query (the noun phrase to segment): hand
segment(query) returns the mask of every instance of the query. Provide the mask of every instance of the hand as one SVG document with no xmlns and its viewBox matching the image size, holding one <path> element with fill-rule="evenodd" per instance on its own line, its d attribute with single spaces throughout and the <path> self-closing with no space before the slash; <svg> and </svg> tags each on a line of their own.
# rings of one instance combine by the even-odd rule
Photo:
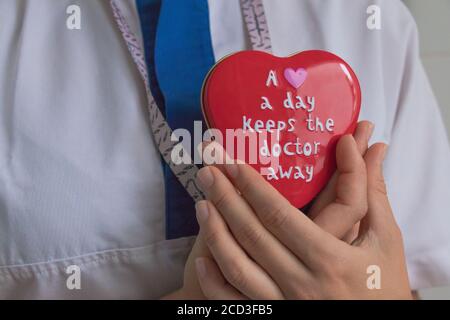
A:
<svg viewBox="0 0 450 320">
<path fill-rule="evenodd" d="M 197 280 L 195 268 L 195 260 L 199 257 L 212 257 L 207 247 L 204 242 L 202 234 L 200 234 L 197 240 L 186 264 L 184 275 L 184 284 L 182 288 L 162 299 L 204 299 L 205 297 Z M 327 220 L 317 213 L 320 209 L 332 202 L 335 197 L 336 191 L 337 174 L 335 174 L 325 189 L 317 198 L 309 214 L 321 219 L 318 223 L 326 222 Z M 361 154 L 364 154 L 367 149 L 367 145 L 373 129 L 373 125 L 367 121 L 359 123 L 354 135 L 356 141 Z M 224 282 L 222 286 L 222 290 L 218 293 L 217 298 L 224 299 L 233 299 L 240 298 L 230 293 L 234 290 L 230 285 Z M 350 234 L 357 232 L 358 228 L 356 225 Z M 217 166 L 223 171 L 224 171 L 224 166 Z M 358 217 L 354 217 L 353 220 Z"/>
<path fill-rule="evenodd" d="M 333 202 L 321 206 L 316 216 L 317 224 L 294 208 L 255 171 L 247 165 L 226 165 L 227 176 L 215 167 L 203 168 L 199 176 L 209 200 L 198 204 L 198 219 L 207 244 L 214 258 L 197 258 L 197 268 L 201 286 L 207 298 L 224 298 L 225 292 L 228 298 L 287 299 L 335 299 L 354 298 L 358 299 L 391 298 L 407 299 L 411 297 L 405 264 L 401 235 L 392 214 L 383 181 L 382 164 L 386 146 L 378 144 L 369 149 L 364 160 L 352 136 L 346 136 L 339 141 L 337 149 L 338 175 L 336 179 L 335 198 Z M 381 290 L 369 290 L 366 285 L 367 277 L 366 269 L 373 264 L 381 268 Z M 364 217 L 358 238 L 350 244 L 340 240 L 362 216 Z"/>
<path fill-rule="evenodd" d="M 327 211 L 323 214 L 319 214 L 320 210 L 329 204 L 332 203 L 336 196 L 336 187 L 338 175 L 336 173 L 326 187 L 317 198 L 309 214 L 316 219 L 315 222 L 326 227 L 330 225 L 338 232 L 345 234 L 344 238 L 348 241 L 353 241 L 359 229 L 359 223 L 354 226 L 352 221 L 359 221 L 361 217 L 357 214 L 353 217 L 350 215 L 346 216 L 350 221 L 346 222 L 351 226 L 348 231 L 344 225 L 339 232 L 339 228 L 335 228 L 338 223 L 346 219 L 332 215 L 328 216 Z M 198 281 L 195 263 L 197 258 L 202 257 L 213 258 L 203 239 L 202 233 L 200 233 L 185 266 L 183 287 L 175 292 L 162 299 L 195 299 L 197 300 L 206 299 Z M 354 137 L 360 153 L 364 154 L 367 149 L 369 140 L 373 130 L 373 126 L 370 122 L 364 121 L 359 123 L 355 132 Z M 236 299 L 240 297 L 230 294 L 234 289 L 224 281 L 221 291 L 217 293 L 216 299 Z M 222 159 L 225 163 L 226 155 L 218 145 L 217 151 L 222 153 Z M 215 165 L 226 174 L 225 167 L 219 164 Z M 337 223 L 328 223 L 328 220 L 335 221 L 338 217 Z"/>
<path fill-rule="evenodd" d="M 198 281 L 197 276 L 195 262 L 198 257 L 212 257 L 204 241 L 201 233 L 197 238 L 196 242 L 186 264 L 184 274 L 184 282 L 182 288 L 164 297 L 163 299 L 205 299 L 205 297 Z M 310 214 L 314 215 L 316 217 L 320 217 L 317 213 L 319 208 L 321 208 L 332 202 L 335 197 L 335 193 L 337 178 L 337 174 L 335 174 L 325 189 L 317 198 Z M 361 154 L 364 154 L 367 149 L 368 141 L 373 130 L 373 125 L 368 122 L 364 121 L 359 123 L 355 132 L 354 136 Z M 227 299 L 236 299 L 237 297 L 230 294 L 232 288 L 225 282 L 221 291 L 216 298 Z M 218 168 L 225 172 L 224 166 L 218 165 Z M 356 225 L 353 229 L 353 235 L 358 229 Z M 327 219 L 320 218 L 326 223 Z"/>
</svg>

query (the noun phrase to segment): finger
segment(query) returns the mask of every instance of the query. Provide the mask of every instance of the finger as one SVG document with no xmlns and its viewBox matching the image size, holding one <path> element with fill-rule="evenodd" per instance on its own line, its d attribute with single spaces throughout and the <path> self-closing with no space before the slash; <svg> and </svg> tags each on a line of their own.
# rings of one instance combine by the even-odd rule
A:
<svg viewBox="0 0 450 320">
<path fill-rule="evenodd" d="M 302 261 L 307 265 L 317 263 L 318 259 L 334 249 L 333 244 L 336 240 L 317 226 L 316 224 L 289 203 L 289 201 L 285 198 L 254 169 L 246 164 L 234 164 L 224 166 L 237 189 L 253 209 L 259 220 L 272 234 L 295 254 Z"/>
<path fill-rule="evenodd" d="M 308 215 L 313 221 L 322 210 L 336 199 L 336 186 L 338 175 L 337 171 L 331 179 L 323 191 L 319 195 L 315 200 L 313 205 L 311 209 L 309 210 Z M 371 122 L 365 121 L 361 121 L 358 125 L 355 131 L 354 136 L 358 149 L 361 155 L 364 155 L 368 148 L 368 144 L 373 132 L 374 126 Z M 325 230 L 329 232 L 332 232 L 332 230 Z"/>
<path fill-rule="evenodd" d="M 204 257 L 206 258 L 196 258 L 196 268 L 198 280 L 202 291 L 206 298 L 210 300 L 244 300 L 247 298 L 229 284 L 226 280 L 222 275 L 216 263 L 212 259 Z"/>
<path fill-rule="evenodd" d="M 354 137 L 361 155 L 364 156 L 368 149 L 369 142 L 373 134 L 374 128 L 374 123 L 367 121 L 359 121 L 356 131 L 355 129 Z M 351 244 L 358 237 L 360 226 L 360 222 L 358 222 L 348 231 L 342 239 L 345 242 Z M 333 177 L 334 178 L 333 187 L 330 189 L 333 191 L 331 197 L 332 197 L 331 201 L 325 202 L 322 208 L 328 204 L 335 199 L 336 182 L 337 178 L 336 172 Z"/>
<path fill-rule="evenodd" d="M 369 229 L 380 235 L 383 234 L 392 227 L 397 228 L 397 225 L 388 199 L 386 186 L 383 174 L 383 164 L 387 149 L 387 145 L 380 143 L 372 146 L 366 154 L 365 158 L 368 180 L 368 205 L 369 205 L 367 217 L 362 222 L 362 233 L 367 232 Z"/>
<path fill-rule="evenodd" d="M 337 171 L 330 180 L 330 181 L 324 189 L 315 200 L 311 209 L 309 210 L 308 215 L 312 220 L 315 220 L 322 210 L 336 199 L 336 185 L 338 177 Z M 355 131 L 354 136 L 357 145 L 361 155 L 365 154 L 368 148 L 369 141 L 373 133 L 374 125 L 368 121 L 361 121 L 358 125 Z M 348 243 L 352 243 L 357 237 L 359 233 L 359 221 L 345 234 L 342 240 Z M 334 234 L 334 230 L 328 230 L 326 225 L 322 225 L 320 221 L 318 222 L 320 227 L 326 231 L 338 237 L 338 235 Z"/>
<path fill-rule="evenodd" d="M 365 163 L 363 158 L 353 137 L 348 135 L 341 138 L 338 143 L 336 150 L 336 157 L 338 177 L 336 183 L 336 194 L 335 199 L 322 210 L 315 218 L 314 222 L 341 240 L 353 227 L 357 223 L 364 217 L 367 212 L 367 177 Z"/>
<path fill-rule="evenodd" d="M 374 129 L 374 125 L 372 122 L 366 121 L 363 121 L 359 122 L 357 127 L 353 135 L 356 142 L 361 155 L 364 156 L 368 148 L 369 142 L 373 134 Z"/>
<path fill-rule="evenodd" d="M 302 263 L 298 256 L 296 256 L 271 233 L 260 221 L 253 210 L 244 198 L 237 192 L 235 187 L 225 175 L 221 171 L 214 167 L 204 167 L 198 174 L 199 182 L 203 189 L 208 199 L 212 202 L 226 222 L 235 239 L 252 258 L 268 273 L 272 276 L 282 289 L 291 288 L 292 282 L 287 279 L 286 274 L 309 275 L 307 269 Z M 298 232 L 291 235 L 291 241 L 296 242 L 304 236 Z M 286 202 L 287 200 L 280 196 L 282 201 Z M 258 179 L 263 179 L 259 174 Z M 298 216 L 298 211 L 295 210 Z"/>
<path fill-rule="evenodd" d="M 221 216 L 213 205 L 207 201 L 202 201 L 197 204 L 197 216 L 204 239 L 227 281 L 246 296 L 252 299 L 280 299 L 282 296 L 280 289 L 271 278 L 261 267 L 248 257 L 246 253 L 241 248 L 231 234 Z"/>
</svg>

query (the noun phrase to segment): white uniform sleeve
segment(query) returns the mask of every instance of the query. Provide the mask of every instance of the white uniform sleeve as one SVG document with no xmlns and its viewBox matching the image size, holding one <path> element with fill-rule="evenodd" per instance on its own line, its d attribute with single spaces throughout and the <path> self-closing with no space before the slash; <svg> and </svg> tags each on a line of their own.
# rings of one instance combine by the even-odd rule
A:
<svg viewBox="0 0 450 320">
<path fill-rule="evenodd" d="M 394 211 L 404 236 L 409 274 L 412 288 L 416 289 L 450 284 L 450 150 L 446 134 L 437 103 L 432 91 L 420 59 L 417 28 L 412 18 L 406 31 L 407 39 L 404 56 L 404 62 L 397 105 L 389 140 L 390 147 L 386 161 L 385 170 L 389 194 Z"/>
</svg>

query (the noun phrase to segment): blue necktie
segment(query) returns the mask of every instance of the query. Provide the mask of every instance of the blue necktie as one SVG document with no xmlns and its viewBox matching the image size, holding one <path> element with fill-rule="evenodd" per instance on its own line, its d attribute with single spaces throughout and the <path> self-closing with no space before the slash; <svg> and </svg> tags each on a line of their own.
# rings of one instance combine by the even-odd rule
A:
<svg viewBox="0 0 450 320">
<path fill-rule="evenodd" d="M 208 5 L 207 0 L 137 0 L 142 27 L 150 76 L 155 78 L 152 82 L 152 87 L 156 84 L 157 88 L 152 88 L 153 93 L 160 91 L 162 94 L 158 102 L 162 104 L 161 108 L 165 111 L 166 118 L 172 129 L 183 128 L 193 132 L 194 121 L 202 121 L 200 101 L 201 88 L 205 77 L 209 70 L 215 63 L 210 34 Z M 172 239 L 194 235 L 199 231 L 195 216 L 194 202 L 174 175 L 168 166 L 164 165 L 166 200 L 166 239 Z M 157 28 L 148 27 L 149 17 L 155 23 L 155 15 L 157 18 Z M 159 3 L 160 7 L 154 4 Z"/>
</svg>

